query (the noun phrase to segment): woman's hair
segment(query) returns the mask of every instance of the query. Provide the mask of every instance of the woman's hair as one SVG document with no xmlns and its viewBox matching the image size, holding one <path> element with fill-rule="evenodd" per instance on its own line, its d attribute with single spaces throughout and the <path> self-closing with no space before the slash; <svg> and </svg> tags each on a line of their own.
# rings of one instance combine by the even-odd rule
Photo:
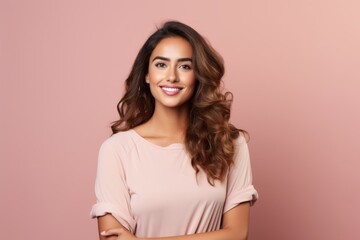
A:
<svg viewBox="0 0 360 240">
<path fill-rule="evenodd" d="M 206 173 L 209 183 L 213 186 L 215 180 L 223 181 L 233 160 L 235 150 L 234 141 L 239 135 L 239 131 L 247 132 L 238 129 L 229 123 L 232 95 L 230 92 L 222 93 L 221 80 L 224 74 L 224 66 L 222 57 L 211 47 L 201 35 L 192 28 L 182 23 L 175 21 L 169 21 L 150 36 L 140 50 L 136 58 L 130 73 L 125 83 L 125 94 L 119 102 L 117 106 L 120 117 L 119 121 L 115 121 L 111 127 L 114 134 L 121 131 L 126 131 L 146 122 L 152 117 L 155 107 L 155 101 L 145 80 L 148 70 L 148 66 L 151 54 L 159 42 L 165 38 L 174 37 L 180 37 L 186 40 L 191 44 L 193 52 L 192 59 L 196 82 L 196 87 L 189 106 L 189 124 L 186 132 L 185 143 L 186 148 L 191 157 L 191 163 L 197 174 L 200 168 Z"/>
</svg>

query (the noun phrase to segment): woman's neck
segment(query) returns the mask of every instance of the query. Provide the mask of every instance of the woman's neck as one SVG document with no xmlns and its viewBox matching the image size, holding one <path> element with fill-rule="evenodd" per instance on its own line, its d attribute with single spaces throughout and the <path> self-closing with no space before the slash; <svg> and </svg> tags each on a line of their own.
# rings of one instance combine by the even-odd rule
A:
<svg viewBox="0 0 360 240">
<path fill-rule="evenodd" d="M 134 128 L 137 133 L 144 138 L 153 143 L 160 146 L 168 146 L 175 143 L 185 143 L 186 132 L 189 122 L 189 114 L 187 106 L 176 108 L 166 108 L 161 106 L 155 108 L 153 116 L 145 123 Z"/>
<path fill-rule="evenodd" d="M 154 114 L 148 122 L 148 126 L 155 131 L 162 135 L 167 135 L 172 136 L 181 134 L 181 135 L 185 136 L 189 121 L 189 114 L 187 105 L 179 108 L 171 108 L 155 107 Z"/>
</svg>

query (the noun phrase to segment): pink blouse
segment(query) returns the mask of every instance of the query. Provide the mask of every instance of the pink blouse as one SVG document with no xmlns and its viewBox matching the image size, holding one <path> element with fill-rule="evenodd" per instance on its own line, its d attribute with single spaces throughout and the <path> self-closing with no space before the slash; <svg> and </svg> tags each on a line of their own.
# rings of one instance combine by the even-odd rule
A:
<svg viewBox="0 0 360 240">
<path fill-rule="evenodd" d="M 235 164 L 231 168 L 224 182 L 215 181 L 215 186 L 211 186 L 207 181 L 206 175 L 201 169 L 196 179 L 195 171 L 191 165 L 190 160 L 183 144 L 173 144 L 166 147 L 161 147 L 146 140 L 133 130 L 120 132 L 113 135 L 102 144 L 99 153 L 95 190 L 97 201 L 92 207 L 91 214 L 93 218 L 110 213 L 127 229 L 139 237 L 161 237 L 182 235 L 219 230 L 223 214 L 242 202 L 256 200 L 258 195 L 252 184 L 252 176 L 248 148 L 244 137 L 240 135 L 236 142 Z"/>
</svg>

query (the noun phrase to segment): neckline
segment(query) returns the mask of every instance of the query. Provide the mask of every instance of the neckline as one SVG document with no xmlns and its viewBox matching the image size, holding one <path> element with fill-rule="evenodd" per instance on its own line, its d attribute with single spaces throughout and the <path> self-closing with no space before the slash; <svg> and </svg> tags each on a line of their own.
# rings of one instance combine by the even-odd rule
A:
<svg viewBox="0 0 360 240">
<path fill-rule="evenodd" d="M 151 142 L 143 137 L 133 129 L 130 129 L 129 132 L 138 139 L 145 143 L 146 144 L 156 148 L 165 150 L 168 149 L 182 149 L 184 148 L 184 144 L 180 143 L 173 143 L 166 146 L 161 146 L 156 144 L 152 142 Z"/>
</svg>

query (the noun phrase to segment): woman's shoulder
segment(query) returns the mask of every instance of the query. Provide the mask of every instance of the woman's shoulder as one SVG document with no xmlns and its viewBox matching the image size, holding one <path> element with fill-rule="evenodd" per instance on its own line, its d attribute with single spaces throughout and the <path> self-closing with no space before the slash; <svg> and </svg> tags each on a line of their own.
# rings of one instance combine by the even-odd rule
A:
<svg viewBox="0 0 360 240">
<path fill-rule="evenodd" d="M 128 148 L 132 141 L 131 140 L 131 130 L 126 130 L 128 131 L 121 131 L 113 134 L 103 141 L 101 145 L 101 149 L 124 149 Z"/>
</svg>

